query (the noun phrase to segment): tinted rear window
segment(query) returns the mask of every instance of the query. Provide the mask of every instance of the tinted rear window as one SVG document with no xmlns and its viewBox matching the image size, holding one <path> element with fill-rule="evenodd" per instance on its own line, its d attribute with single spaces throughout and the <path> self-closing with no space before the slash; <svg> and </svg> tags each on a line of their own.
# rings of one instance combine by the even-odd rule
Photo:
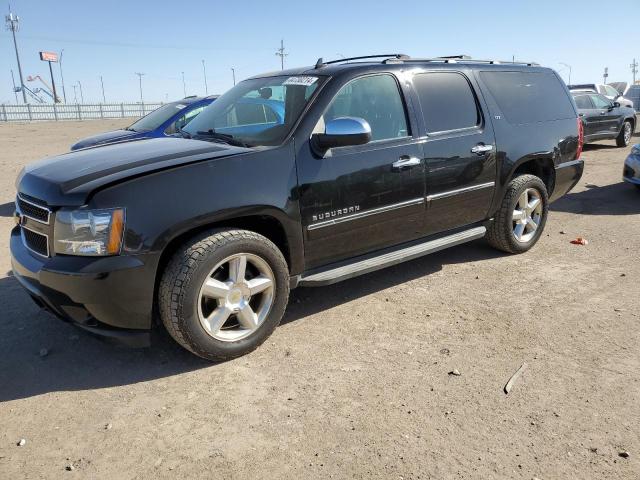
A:
<svg viewBox="0 0 640 480">
<path fill-rule="evenodd" d="M 477 103 L 468 81 L 463 75 L 453 72 L 439 72 L 419 74 L 414 77 L 414 83 L 420 102 L 428 132 L 440 132 L 473 127 L 479 124 L 479 119 Z"/>
<path fill-rule="evenodd" d="M 559 79 L 551 72 L 506 72 L 502 71 L 490 72 L 480 72 L 481 78 L 487 86 L 507 121 L 513 124 L 521 124 L 551 121 L 576 117 L 571 101 Z"/>
</svg>

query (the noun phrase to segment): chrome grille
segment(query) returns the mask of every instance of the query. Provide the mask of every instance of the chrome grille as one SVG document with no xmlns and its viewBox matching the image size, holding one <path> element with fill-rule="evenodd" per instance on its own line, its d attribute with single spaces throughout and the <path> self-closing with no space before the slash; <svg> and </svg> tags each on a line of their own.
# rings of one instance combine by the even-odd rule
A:
<svg viewBox="0 0 640 480">
<path fill-rule="evenodd" d="M 23 215 L 34 220 L 42 223 L 49 224 L 50 214 L 50 210 L 44 206 L 37 204 L 30 200 L 26 199 L 24 195 L 18 195 L 16 202 L 19 212 Z"/>
<path fill-rule="evenodd" d="M 22 235 L 23 241 L 26 247 L 35 253 L 42 256 L 49 257 L 49 251 L 48 238 L 46 235 L 35 232 L 22 227 Z"/>
</svg>

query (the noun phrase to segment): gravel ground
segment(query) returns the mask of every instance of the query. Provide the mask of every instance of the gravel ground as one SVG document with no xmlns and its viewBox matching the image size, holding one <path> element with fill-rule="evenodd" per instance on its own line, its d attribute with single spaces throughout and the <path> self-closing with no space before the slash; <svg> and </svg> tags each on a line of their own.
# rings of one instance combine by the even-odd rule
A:
<svg viewBox="0 0 640 480">
<path fill-rule="evenodd" d="M 122 125 L 124 122 L 42 123 L 0 126 L 0 434 L 0 478 L 324 478 L 640 479 L 640 346 L 638 299 L 640 280 L 640 192 L 621 182 L 622 162 L 629 149 L 617 149 L 611 141 L 586 147 L 586 174 L 573 192 L 553 205 L 544 237 L 532 251 L 515 257 L 498 253 L 479 241 L 330 287 L 295 290 L 283 323 L 262 347 L 246 357 L 215 365 L 196 359 L 162 336 L 153 349 L 132 350 L 102 342 L 39 311 L 11 276 L 7 241 L 12 222 L 15 175 L 26 162 L 66 150 L 76 138 Z M 507 396 L 503 390 L 508 379 L 525 361 L 528 366 Z M 568 243 L 579 235 L 590 241 L 585 247 Z"/>
</svg>

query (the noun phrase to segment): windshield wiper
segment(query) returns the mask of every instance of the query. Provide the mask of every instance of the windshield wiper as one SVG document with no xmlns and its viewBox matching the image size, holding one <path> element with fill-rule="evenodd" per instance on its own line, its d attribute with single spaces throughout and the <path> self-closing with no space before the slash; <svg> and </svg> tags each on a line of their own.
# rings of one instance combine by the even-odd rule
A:
<svg viewBox="0 0 640 480">
<path fill-rule="evenodd" d="M 222 141 L 222 142 L 230 145 L 248 148 L 248 144 L 236 139 L 231 135 L 218 132 L 217 133 L 214 129 L 210 129 L 206 131 L 196 131 L 197 135 L 207 136 L 212 139 Z"/>
<path fill-rule="evenodd" d="M 134 129 L 129 126 L 130 127 L 127 127 L 123 130 L 129 131 L 136 132 L 138 131 Z"/>
<path fill-rule="evenodd" d="M 177 127 L 176 129 L 178 134 L 180 134 L 183 138 L 190 139 L 192 138 L 192 135 L 182 129 L 183 128 Z"/>
</svg>

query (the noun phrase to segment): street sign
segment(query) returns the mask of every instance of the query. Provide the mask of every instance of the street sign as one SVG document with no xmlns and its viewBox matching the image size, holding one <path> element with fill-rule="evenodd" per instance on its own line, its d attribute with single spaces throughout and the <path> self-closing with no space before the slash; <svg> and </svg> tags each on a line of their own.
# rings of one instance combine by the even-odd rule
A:
<svg viewBox="0 0 640 480">
<path fill-rule="evenodd" d="M 43 51 L 39 52 L 40 56 L 40 59 L 43 61 L 54 62 L 58 62 L 58 54 L 54 52 L 50 52 Z"/>
</svg>

